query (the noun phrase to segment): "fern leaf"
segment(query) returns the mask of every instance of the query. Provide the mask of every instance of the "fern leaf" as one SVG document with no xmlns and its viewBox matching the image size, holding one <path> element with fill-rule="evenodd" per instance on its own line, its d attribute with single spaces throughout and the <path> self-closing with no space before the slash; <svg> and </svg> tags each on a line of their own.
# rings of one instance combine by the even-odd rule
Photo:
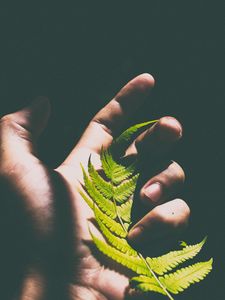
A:
<svg viewBox="0 0 225 300">
<path fill-rule="evenodd" d="M 165 291 L 160 287 L 158 283 L 154 277 L 149 277 L 141 275 L 136 277 L 131 278 L 130 282 L 131 286 L 143 292 L 149 292 L 151 291 L 160 293 L 164 295 L 166 295 Z"/>
<path fill-rule="evenodd" d="M 108 179 L 110 179 L 115 185 L 119 184 L 123 181 L 127 179 L 131 176 L 133 175 L 136 170 L 136 162 L 132 163 L 131 165 L 127 167 L 120 164 L 116 162 L 113 158 L 111 153 L 109 149 L 106 150 L 102 149 L 101 154 L 101 159 L 102 167 Z"/>
<path fill-rule="evenodd" d="M 109 216 L 114 219 L 116 218 L 116 213 L 114 205 L 110 200 L 106 198 L 97 190 L 88 177 L 83 167 L 82 167 L 85 186 L 85 187 L 88 193 L 92 199 L 100 209 L 104 212 Z"/>
<path fill-rule="evenodd" d="M 167 274 L 158 278 L 161 283 L 165 286 L 168 291 L 174 294 L 178 294 L 186 289 L 192 284 L 200 281 L 204 279 L 208 273 L 212 270 L 212 264 L 213 260 L 211 258 L 209 261 L 197 263 L 193 265 L 183 268 L 173 273 Z M 135 277 L 130 280 L 133 286 L 141 291 L 146 292 L 154 291 L 165 295 L 165 291 L 160 287 L 158 281 L 153 277 L 144 276 L 140 275 L 142 276 Z"/>
<path fill-rule="evenodd" d="M 137 256 L 137 252 L 129 245 L 126 239 L 119 237 L 115 236 L 101 221 L 98 216 L 98 212 L 96 213 L 95 211 L 95 217 L 101 231 L 101 232 L 110 244 L 118 250 L 119 250 L 124 253 L 133 256 Z"/>
<path fill-rule="evenodd" d="M 85 201 L 90 208 L 93 209 L 93 205 L 94 203 L 90 197 L 82 190 L 79 190 L 79 193 Z M 110 219 L 111 221 L 111 218 Z"/>
<path fill-rule="evenodd" d="M 121 204 L 125 202 L 134 192 L 136 187 L 137 179 L 138 181 L 139 174 L 136 174 L 128 180 L 115 187 L 113 197 L 117 202 Z"/>
<path fill-rule="evenodd" d="M 132 126 L 126 130 L 117 138 L 113 141 L 113 143 L 111 147 L 112 151 L 116 153 L 117 154 L 122 155 L 131 143 L 137 136 L 139 134 L 143 131 L 149 127 L 149 125 L 154 123 L 158 121 L 156 120 L 152 120 L 154 121 L 149 121 Z"/>
<path fill-rule="evenodd" d="M 116 221 L 105 214 L 96 206 L 94 208 L 94 202 L 81 190 L 79 190 L 79 192 L 82 197 L 91 209 L 94 209 L 99 219 L 108 229 L 119 237 L 124 238 L 127 236 L 127 231 L 124 230 L 120 223 L 116 222 Z M 128 229 L 129 225 L 130 224 L 124 223 L 124 226 L 126 230 Z"/>
<path fill-rule="evenodd" d="M 196 263 L 196 264 L 180 269 L 173 273 L 167 274 L 163 277 L 159 277 L 160 280 L 166 287 L 171 293 L 176 294 L 183 291 L 183 290 L 188 288 L 191 284 L 198 282 L 204 279 L 208 273 L 212 270 L 212 265 L 213 259 L 208 260 L 210 261 Z"/>
<path fill-rule="evenodd" d="M 131 222 L 127 223 L 125 223 L 127 222 L 123 223 L 124 229 L 125 227 L 126 232 L 128 232 Z"/>
<path fill-rule="evenodd" d="M 134 200 L 130 199 L 129 200 L 120 206 L 117 207 L 117 210 L 118 214 L 122 219 L 123 220 L 128 223 L 131 223 L 131 210 L 133 201 Z"/>
<path fill-rule="evenodd" d="M 127 233 L 121 225 L 121 224 L 114 220 L 109 217 L 96 207 L 95 208 L 95 213 L 101 221 L 111 232 L 115 234 L 119 237 L 124 238 L 127 236 Z"/>
<path fill-rule="evenodd" d="M 121 183 L 123 181 L 127 179 L 135 173 L 137 167 L 137 163 L 135 162 L 130 165 L 131 166 L 126 167 L 121 165 L 118 166 L 113 170 L 111 179 L 113 183 L 117 185 Z"/>
<path fill-rule="evenodd" d="M 132 256 L 130 256 L 121 252 L 103 241 L 99 239 L 90 231 L 90 233 L 94 242 L 96 246 L 102 253 L 124 266 L 138 274 L 144 275 L 151 276 L 150 272 L 143 261 L 138 257 Z"/>
<path fill-rule="evenodd" d="M 95 186 L 103 195 L 105 197 L 108 199 L 111 199 L 113 196 L 113 187 L 111 183 L 104 180 L 97 171 L 96 171 L 91 162 L 89 158 L 88 169 L 89 175 L 92 180 L 92 181 Z"/>
<path fill-rule="evenodd" d="M 131 247 L 126 239 L 128 230 L 131 223 L 131 210 L 133 201 L 133 197 L 139 174 L 137 174 L 137 160 L 128 166 L 123 164 L 122 156 L 127 148 L 137 136 L 151 124 L 157 121 L 151 121 L 135 125 L 129 128 L 116 139 L 108 149 L 102 149 L 100 157 L 104 173 L 104 177 L 99 173 L 95 169 L 91 162 L 90 157 L 88 164 L 88 175 L 82 166 L 85 190 L 80 190 L 80 194 L 92 210 L 93 210 L 98 227 L 105 241 L 99 239 L 90 231 L 92 239 L 99 251 L 120 264 L 135 272 L 138 276 L 131 279 L 131 285 L 143 292 L 154 291 L 165 295 L 171 300 L 173 299 L 169 292 L 176 294 L 189 287 L 193 283 L 200 281 L 212 270 L 212 260 L 206 262 L 194 264 L 171 273 L 167 273 L 189 259 L 191 259 L 199 253 L 205 243 L 206 239 L 195 245 L 188 245 L 183 241 L 181 250 L 173 251 L 159 257 L 149 258 L 151 257 L 144 258 L 142 254 Z"/>
<path fill-rule="evenodd" d="M 102 148 L 100 157 L 101 159 L 102 167 L 108 179 L 111 179 L 112 176 L 112 172 L 114 165 L 111 161 L 111 154 L 109 154 L 109 150 L 106 150 Z"/>
<path fill-rule="evenodd" d="M 180 241 L 179 243 L 181 247 L 186 247 L 187 245 L 188 244 L 184 241 Z"/>
<path fill-rule="evenodd" d="M 146 260 L 149 264 L 154 272 L 158 273 L 156 274 L 162 275 L 168 271 L 169 271 L 176 267 L 181 263 L 185 262 L 186 260 L 191 259 L 199 253 L 203 246 L 206 241 L 206 237 L 203 241 L 195 245 L 190 245 L 185 247 L 181 250 L 175 251 L 170 252 L 162 256 L 154 258 L 146 258 Z"/>
</svg>

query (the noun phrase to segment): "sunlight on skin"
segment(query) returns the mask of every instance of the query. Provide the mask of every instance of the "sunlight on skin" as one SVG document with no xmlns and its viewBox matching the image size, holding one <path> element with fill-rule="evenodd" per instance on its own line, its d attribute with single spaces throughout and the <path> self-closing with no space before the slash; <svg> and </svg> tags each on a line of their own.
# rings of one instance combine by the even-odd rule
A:
<svg viewBox="0 0 225 300">
<path fill-rule="evenodd" d="M 19 200 L 24 206 L 27 214 L 29 214 L 31 224 L 27 225 L 36 230 L 32 235 L 37 238 L 36 244 L 46 242 L 51 243 L 59 227 L 64 227 L 62 223 L 58 224 L 56 213 L 61 213 L 60 208 L 57 208 L 56 201 L 69 207 L 66 217 L 72 219 L 71 222 L 76 228 L 70 228 L 73 241 L 68 246 L 73 245 L 75 255 L 73 268 L 76 272 L 73 280 L 69 279 L 68 285 L 71 292 L 69 299 L 90 300 L 124 300 L 127 287 L 129 283 L 128 276 L 118 266 L 106 268 L 101 256 L 93 252 L 87 243 L 91 241 L 87 221 L 93 217 L 93 213 L 79 194 L 80 187 L 83 182 L 83 176 L 80 163 L 87 170 L 88 160 L 91 154 L 91 161 L 96 169 L 102 169 L 99 156 L 102 146 L 107 147 L 111 144 L 114 136 L 132 124 L 132 115 L 136 110 L 148 97 L 155 81 L 150 74 L 142 74 L 130 81 L 115 97 L 111 102 L 96 115 L 85 131 L 83 136 L 63 163 L 53 171 L 47 168 L 36 156 L 36 141 L 47 121 L 50 109 L 48 101 L 44 99 L 35 102 L 30 106 L 20 111 L 5 117 L 0 123 L 0 154 L 1 158 L 0 175 L 8 180 L 18 194 Z M 23 282 L 22 295 L 19 299 L 23 300 L 27 299 L 34 300 L 47 300 L 41 296 L 48 287 L 48 278 L 34 270 L 32 274 L 28 272 Z M 175 124 L 168 124 L 165 118 L 160 121 L 165 124 L 158 129 L 167 138 L 167 132 L 166 128 L 176 136 L 177 132 L 177 125 L 181 130 L 179 122 L 174 119 Z M 62 230 L 59 245 L 52 244 L 52 253 L 62 246 L 66 247 L 65 238 L 70 234 Z M 175 142 L 171 138 L 166 142 L 154 141 L 159 148 Z M 170 183 L 172 174 L 168 175 L 165 180 Z M 60 265 L 64 265 L 64 261 L 59 261 Z M 59 193 L 61 187 L 64 193 Z M 169 207 L 171 202 L 166 202 Z M 132 299 L 140 299 L 140 296 Z M 172 200 L 169 196 L 167 201 Z M 42 264 L 47 263 L 43 260 Z"/>
</svg>

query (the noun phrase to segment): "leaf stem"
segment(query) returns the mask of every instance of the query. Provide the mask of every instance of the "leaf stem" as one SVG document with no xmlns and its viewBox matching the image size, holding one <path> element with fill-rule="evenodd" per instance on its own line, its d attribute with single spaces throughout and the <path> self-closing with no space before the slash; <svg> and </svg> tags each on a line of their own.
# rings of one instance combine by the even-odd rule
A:
<svg viewBox="0 0 225 300">
<path fill-rule="evenodd" d="M 170 294 L 165 287 L 160 281 L 154 272 L 151 268 L 148 263 L 145 259 L 140 252 L 138 252 L 138 256 L 142 259 L 148 269 L 159 285 L 168 297 L 170 300 L 174 300 L 174 299 Z M 128 232 L 124 225 L 124 224 L 121 218 L 118 213 L 116 202 L 113 196 L 113 200 L 115 208 L 116 215 L 121 225 L 126 233 L 128 234 Z"/>
<path fill-rule="evenodd" d="M 138 256 L 142 259 L 148 269 L 159 285 L 163 290 L 166 294 L 170 300 L 174 300 L 174 299 L 170 294 L 165 287 L 160 281 L 154 272 L 151 268 L 148 263 L 142 255 L 142 254 L 138 252 Z"/>
<path fill-rule="evenodd" d="M 156 281 L 168 297 L 170 300 L 174 300 L 174 299 L 167 290 L 165 286 L 161 283 L 157 276 L 151 268 L 147 261 L 146 260 L 139 251 L 138 254 L 138 255 L 140 258 L 145 264 L 147 268 L 155 279 Z M 119 214 L 118 215 L 118 211 L 115 198 L 114 197 L 114 193 L 113 191 L 113 196 L 112 198 L 114 205 L 116 216 L 118 219 L 120 223 L 126 234 L 128 234 L 128 232 L 124 225 L 123 221 Z M 111 179 L 111 183 L 113 187 L 113 183 Z M 157 121 L 158 120 L 154 120 L 153 122 Z"/>
<path fill-rule="evenodd" d="M 116 202 L 114 198 L 113 196 L 113 198 L 114 206 L 116 214 L 117 217 L 122 227 L 126 233 L 128 233 L 121 218 L 118 213 Z"/>
</svg>

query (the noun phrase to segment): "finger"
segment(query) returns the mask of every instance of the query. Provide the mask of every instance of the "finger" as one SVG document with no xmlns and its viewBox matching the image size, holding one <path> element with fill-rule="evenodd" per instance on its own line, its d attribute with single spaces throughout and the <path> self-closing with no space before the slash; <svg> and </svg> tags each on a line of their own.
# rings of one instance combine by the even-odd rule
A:
<svg viewBox="0 0 225 300">
<path fill-rule="evenodd" d="M 0 150 L 1 162 L 0 169 L 2 169 L 4 164 L 8 170 L 8 163 L 14 164 L 22 162 L 27 160 L 29 154 L 34 154 L 36 150 L 35 145 L 38 137 L 46 125 L 49 116 L 50 110 L 50 105 L 48 99 L 43 97 L 40 97 L 35 100 L 27 107 L 19 111 L 4 116 L 0 121 Z"/>
<path fill-rule="evenodd" d="M 87 148 L 93 152 L 98 153 L 100 152 L 102 147 L 108 147 L 111 143 L 114 135 L 121 131 L 126 125 L 130 119 L 131 115 L 136 111 L 139 106 L 141 106 L 146 99 L 150 92 L 154 84 L 154 80 L 152 76 L 148 74 L 143 74 L 138 76 L 125 85 L 115 97 L 101 110 L 100 110 L 92 120 L 86 130 L 78 144 L 68 157 L 64 163 L 72 164 L 79 148 Z"/>
<path fill-rule="evenodd" d="M 128 235 L 128 239 L 133 243 L 144 243 L 155 240 L 155 239 L 164 238 L 169 236 L 178 234 L 187 226 L 190 214 L 190 210 L 187 204 L 183 200 L 179 199 L 176 199 L 169 202 L 163 204 L 156 207 L 152 210 L 139 221 L 130 231 Z"/>
<path fill-rule="evenodd" d="M 143 156 L 147 155 L 149 161 L 149 155 L 152 161 L 168 152 L 173 145 L 182 137 L 182 127 L 178 120 L 172 117 L 168 116 L 162 118 L 155 124 L 150 128 L 141 134 L 127 150 L 126 155 L 135 155 L 139 154 Z"/>
<path fill-rule="evenodd" d="M 147 208 L 151 209 L 156 206 L 166 201 L 174 195 L 182 186 L 184 182 L 185 178 L 185 174 L 183 170 L 180 165 L 173 161 L 165 170 L 153 177 L 144 185 L 140 191 L 140 200 L 144 205 Z"/>
</svg>

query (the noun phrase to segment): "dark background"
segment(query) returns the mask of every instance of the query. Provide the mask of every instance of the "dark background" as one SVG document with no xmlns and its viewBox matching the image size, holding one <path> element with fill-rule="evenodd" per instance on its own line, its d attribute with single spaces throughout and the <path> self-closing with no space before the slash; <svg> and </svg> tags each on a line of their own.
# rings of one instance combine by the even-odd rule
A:
<svg viewBox="0 0 225 300">
<path fill-rule="evenodd" d="M 207 234 L 209 240 L 200 259 L 214 258 L 214 270 L 207 279 L 177 298 L 182 299 L 223 299 L 222 291 L 224 283 L 225 206 L 224 175 L 225 162 L 224 157 L 225 148 L 224 137 L 224 98 L 225 94 L 224 83 L 224 19 L 225 6 L 223 1 L 152 1 L 122 1 L 114 3 L 109 1 L 76 1 L 44 6 L 38 5 L 36 1 L 29 1 L 25 6 L 11 4 L 0 9 L 1 46 L 0 63 L 0 115 L 20 109 L 37 95 L 45 95 L 50 98 L 52 105 L 52 114 L 49 125 L 40 142 L 39 148 L 42 159 L 51 166 L 55 166 L 62 161 L 77 140 L 91 117 L 129 80 L 140 73 L 149 72 L 156 78 L 156 85 L 152 97 L 134 118 L 134 122 L 157 118 L 166 115 L 172 115 L 178 118 L 184 127 L 184 139 L 175 150 L 172 158 L 180 163 L 186 171 L 187 181 L 182 195 L 192 208 L 192 223 L 186 235 L 190 242 L 197 242 Z"/>
</svg>

